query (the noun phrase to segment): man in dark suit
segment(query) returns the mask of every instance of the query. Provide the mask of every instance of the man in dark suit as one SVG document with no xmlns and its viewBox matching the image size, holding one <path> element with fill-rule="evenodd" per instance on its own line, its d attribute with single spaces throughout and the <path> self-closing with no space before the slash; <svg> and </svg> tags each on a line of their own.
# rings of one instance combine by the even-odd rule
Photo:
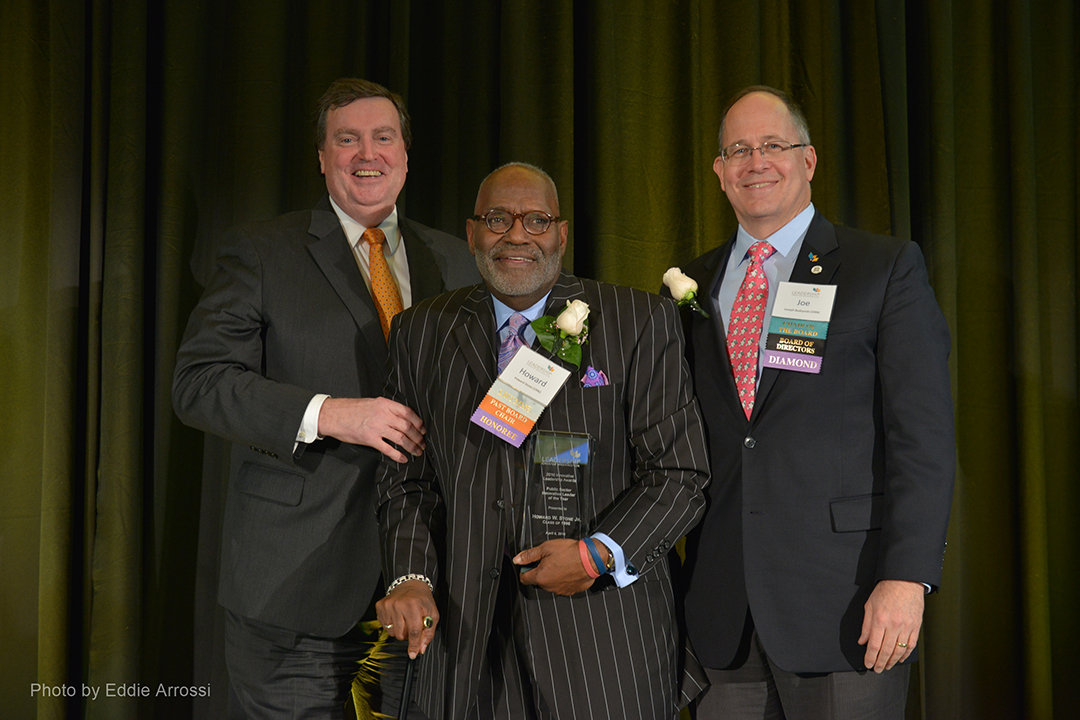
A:
<svg viewBox="0 0 1080 720">
<path fill-rule="evenodd" d="M 476 269 L 463 241 L 398 216 L 395 202 L 406 178 L 410 122 L 400 97 L 367 80 L 337 80 L 320 101 L 316 141 L 328 192 L 311 211 L 298 212 L 233 230 L 223 244 L 214 275 L 192 315 L 177 360 L 173 392 L 175 410 L 184 422 L 233 442 L 223 530 L 219 601 L 227 610 L 226 651 L 233 717 L 341 717 L 364 638 L 356 626 L 381 593 L 375 474 L 381 452 L 397 460 L 424 451 L 423 424 L 410 408 L 382 397 L 387 351 L 384 330 L 395 307 L 477 281 Z"/>
<path fill-rule="evenodd" d="M 466 234 L 486 284 L 425 301 L 397 318 L 391 335 L 390 397 L 415 409 L 428 430 L 426 453 L 402 463 L 384 459 L 380 482 L 380 520 L 384 533 L 384 573 L 395 582 L 378 607 L 379 619 L 400 638 L 409 638 L 411 656 L 422 652 L 417 698 L 430 718 L 610 718 L 650 720 L 676 717 L 681 669 L 667 551 L 698 521 L 708 476 L 704 432 L 690 386 L 676 305 L 660 296 L 571 276 L 560 271 L 569 223 L 560 219 L 555 185 L 536 167 L 512 164 L 495 171 L 482 184 Z M 524 322 L 561 313 L 570 301 L 587 303 L 587 338 L 578 367 L 536 344 L 541 366 L 558 365 L 572 372 L 528 436 L 543 439 L 559 432 L 592 437 L 586 482 L 574 485 L 587 527 L 536 543 L 534 507 L 526 499 L 541 473 L 528 440 L 519 448 L 470 420 L 499 373 L 498 358 L 520 341 L 530 346 L 536 333 Z M 558 321 L 574 337 L 574 322 Z"/>
<path fill-rule="evenodd" d="M 809 202 L 816 157 L 802 113 L 784 93 L 756 86 L 736 95 L 720 124 L 721 153 L 713 165 L 739 221 L 739 229 L 725 244 L 690 263 L 685 272 L 697 282 L 710 317 L 688 314 L 688 356 L 708 431 L 712 473 L 706 517 L 688 545 L 689 581 L 684 603 L 689 637 L 713 684 L 697 709 L 697 718 L 903 718 L 910 661 L 914 661 L 926 593 L 939 584 L 954 474 L 954 434 L 948 365 L 949 331 L 929 285 L 921 251 L 914 243 L 833 226 Z M 835 301 L 828 322 L 819 374 L 773 368 L 765 345 L 784 280 L 815 292 L 835 286 Z M 760 338 L 746 332 L 757 307 Z M 758 282 L 767 283 L 767 300 L 752 291 Z"/>
</svg>

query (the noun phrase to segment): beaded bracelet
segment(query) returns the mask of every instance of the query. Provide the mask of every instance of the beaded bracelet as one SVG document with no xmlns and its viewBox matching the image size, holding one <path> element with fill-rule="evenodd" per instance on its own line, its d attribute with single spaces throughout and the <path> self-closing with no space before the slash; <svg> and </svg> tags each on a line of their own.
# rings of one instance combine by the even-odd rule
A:
<svg viewBox="0 0 1080 720">
<path fill-rule="evenodd" d="M 585 539 L 580 539 L 578 545 L 580 558 L 585 571 L 588 576 L 593 579 L 597 579 L 601 576 L 593 567 L 589 559 L 589 552 L 596 553 L 595 549 L 588 547 Z M 596 567 L 600 567 L 602 563 L 598 562 Z"/>
<path fill-rule="evenodd" d="M 386 594 L 388 597 L 394 589 L 405 582 L 413 580 L 421 580 L 426 583 L 432 593 L 434 592 L 432 582 L 424 575 L 411 573 L 402 576 L 393 581 L 386 590 Z"/>
</svg>

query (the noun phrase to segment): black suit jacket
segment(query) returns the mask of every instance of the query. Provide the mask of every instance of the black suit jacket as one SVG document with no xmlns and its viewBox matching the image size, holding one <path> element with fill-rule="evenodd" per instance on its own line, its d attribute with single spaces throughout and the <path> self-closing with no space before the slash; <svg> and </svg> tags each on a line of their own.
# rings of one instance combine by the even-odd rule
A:
<svg viewBox="0 0 1080 720">
<path fill-rule="evenodd" d="M 686 615 L 689 636 L 706 667 L 724 668 L 734 659 L 749 608 L 766 652 L 783 669 L 797 673 L 863 669 L 864 647 L 858 645 L 864 603 L 878 580 L 897 579 L 939 584 L 955 467 L 953 415 L 948 365 L 949 331 L 929 283 L 920 249 L 913 243 L 834 226 L 818 213 L 807 230 L 790 281 L 838 286 L 820 375 L 763 368 L 751 419 L 747 420 L 738 402 L 719 312 L 713 302 L 735 238 L 684 268 L 697 281 L 710 318 L 683 313 L 689 327 L 688 355 L 709 435 L 712 475 L 707 515 L 691 540 Z"/>
<path fill-rule="evenodd" d="M 387 352 L 376 309 L 327 195 L 312 209 L 231 230 L 217 259 L 215 273 L 191 317 L 178 354 L 173 387 L 174 408 L 183 422 L 232 441 L 231 468 L 223 526 L 219 597 L 220 604 L 243 616 L 308 634 L 335 637 L 347 632 L 369 605 L 380 574 L 374 474 L 380 456 L 377 451 L 327 438 L 293 448 L 306 406 L 317 392 L 345 398 L 381 396 L 385 381 Z M 406 250 L 414 301 L 478 280 L 475 263 L 463 240 L 398 217 Z"/>
<path fill-rule="evenodd" d="M 580 368 L 565 365 L 572 373 L 532 431 L 588 432 L 593 438 L 591 531 L 601 531 L 620 544 L 640 578 L 623 589 L 610 584 L 568 598 L 537 589 L 522 592 L 522 616 L 514 616 L 528 639 L 528 670 L 541 705 L 560 717 L 616 717 L 654 720 L 677 715 L 680 656 L 667 552 L 697 521 L 703 508 L 702 488 L 708 480 L 704 432 L 690 386 L 677 310 L 672 302 L 655 295 L 562 274 L 552 291 L 545 312 L 555 317 L 573 298 L 588 302 L 590 329 Z M 496 376 L 496 331 L 493 305 L 487 288 L 479 286 L 438 297 L 404 312 L 393 321 L 390 384 L 391 397 L 415 408 L 428 428 L 425 454 L 401 466 L 384 460 L 380 483 L 386 577 L 420 572 L 435 581 L 441 616 L 434 641 L 423 656 L 417 698 L 431 719 L 465 717 L 474 703 L 487 656 L 484 650 L 492 626 L 504 554 L 522 549 L 518 545 L 525 453 L 469 421 Z M 581 379 L 589 365 L 607 374 L 609 385 L 583 388 Z"/>
</svg>

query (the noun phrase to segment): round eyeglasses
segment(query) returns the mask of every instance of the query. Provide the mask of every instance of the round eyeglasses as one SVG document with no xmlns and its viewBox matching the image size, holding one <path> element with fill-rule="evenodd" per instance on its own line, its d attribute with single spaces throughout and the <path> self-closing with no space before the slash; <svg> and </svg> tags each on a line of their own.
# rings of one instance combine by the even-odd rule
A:
<svg viewBox="0 0 1080 720">
<path fill-rule="evenodd" d="M 763 159 L 779 156 L 790 150 L 801 147 L 806 147 L 808 144 L 794 144 L 783 141 L 769 141 L 758 147 L 749 147 L 737 144 L 722 149 L 721 156 L 725 162 L 734 165 L 739 165 L 747 162 L 752 158 L 754 151 L 759 151 Z"/>
<path fill-rule="evenodd" d="M 510 231 L 515 221 L 520 218 L 524 230 L 531 235 L 543 235 L 558 218 L 542 211 L 532 211 L 520 214 L 501 209 L 492 209 L 483 215 L 473 216 L 472 220 L 483 221 L 489 230 L 496 234 L 504 234 Z"/>
</svg>

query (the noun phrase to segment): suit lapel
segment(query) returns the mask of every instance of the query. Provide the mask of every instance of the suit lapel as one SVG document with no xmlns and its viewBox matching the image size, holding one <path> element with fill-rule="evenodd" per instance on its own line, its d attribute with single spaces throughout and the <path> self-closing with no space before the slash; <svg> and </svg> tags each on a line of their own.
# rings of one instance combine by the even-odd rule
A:
<svg viewBox="0 0 1080 720">
<path fill-rule="evenodd" d="M 728 356 L 726 337 L 722 316 L 716 299 L 737 236 L 733 234 L 724 245 L 719 248 L 706 263 L 705 268 L 707 272 L 703 280 L 698 280 L 699 288 L 706 288 L 707 295 L 704 299 L 710 316 L 707 321 L 711 323 L 717 343 L 718 354 L 721 358 L 725 369 L 731 375 L 730 360 Z M 731 385 L 734 389 L 734 380 Z"/>
<path fill-rule="evenodd" d="M 835 227 L 819 213 L 816 213 L 803 240 L 802 246 L 791 275 L 791 282 L 825 285 L 830 283 L 840 263 L 839 254 L 834 252 L 837 248 Z M 816 265 L 822 269 L 816 273 L 812 272 Z"/>
<path fill-rule="evenodd" d="M 837 246 L 834 226 L 817 211 L 805 235 L 790 277 L 790 282 L 822 285 L 830 283 L 840 263 L 839 254 L 834 252 Z M 752 417 L 756 415 L 782 373 L 791 372 L 768 368 L 763 368 L 755 399 L 754 410 Z M 812 271 L 814 267 L 822 268 L 817 274 Z M 761 330 L 766 333 L 769 329 L 765 327 Z"/>
<path fill-rule="evenodd" d="M 566 309 L 567 303 L 576 300 L 585 301 L 584 287 L 578 278 L 562 270 L 551 291 L 543 314 L 556 318 Z M 561 366 L 572 372 L 576 372 L 589 366 L 588 355 L 589 345 L 587 341 L 582 347 L 582 359 L 581 368 L 576 368 L 551 353 L 535 340 L 531 349 L 556 362 Z M 592 328 L 599 328 L 601 310 L 594 305 L 589 308 L 588 320 L 590 328 L 590 336 L 593 332 Z"/>
<path fill-rule="evenodd" d="M 440 294 L 445 291 L 442 278 L 435 257 L 414 225 L 414 224 L 399 215 L 398 222 L 408 261 L 410 283 L 413 305 L 424 299 Z"/>
<path fill-rule="evenodd" d="M 308 250 L 335 291 L 350 312 L 365 338 L 370 352 L 365 355 L 379 368 L 384 368 L 387 356 L 387 349 L 374 303 L 361 274 L 340 222 L 325 195 L 313 211 L 309 231 L 314 239 L 308 246 Z"/>
<path fill-rule="evenodd" d="M 496 338 L 495 316 L 490 294 L 484 285 L 478 285 L 462 303 L 461 312 L 462 321 L 453 328 L 451 335 L 458 344 L 466 359 L 471 373 L 483 384 L 490 385 L 496 378 L 498 348 Z M 555 317 L 565 309 L 567 302 L 576 299 L 584 299 L 584 289 L 579 279 L 562 271 L 552 290 L 543 314 Z M 537 342 L 530 348 L 565 367 L 564 362 L 550 353 Z M 589 324 L 598 323 L 600 308 L 590 307 Z M 583 348 L 583 367 L 588 353 L 587 343 Z M 576 370 L 570 365 L 569 370 Z"/>
<path fill-rule="evenodd" d="M 470 371 L 485 388 L 491 385 L 496 377 L 497 361 L 496 332 L 494 311 L 489 292 L 483 284 L 473 289 L 462 304 L 461 313 L 462 321 L 454 327 L 451 334 L 460 347 L 469 367 Z"/>
<path fill-rule="evenodd" d="M 741 410 L 728 352 L 724 324 L 716 298 L 735 243 L 736 233 L 733 233 L 726 242 L 715 250 L 700 266 L 699 271 L 689 273 L 699 285 L 698 299 L 710 315 L 706 319 L 695 313 L 691 313 L 696 334 L 708 327 L 708 334 L 712 336 L 717 364 L 715 371 L 722 379 L 721 383 L 725 401 Z"/>
</svg>

